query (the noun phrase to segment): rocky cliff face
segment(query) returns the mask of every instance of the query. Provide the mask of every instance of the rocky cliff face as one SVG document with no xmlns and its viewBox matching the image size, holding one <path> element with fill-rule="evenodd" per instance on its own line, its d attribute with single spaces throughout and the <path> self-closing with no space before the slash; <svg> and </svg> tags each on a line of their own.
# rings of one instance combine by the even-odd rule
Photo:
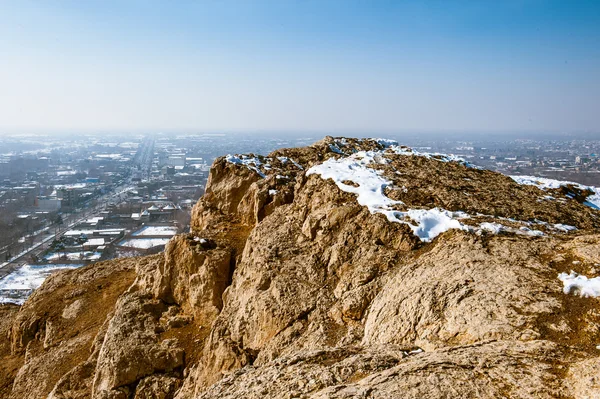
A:
<svg viewBox="0 0 600 399">
<path fill-rule="evenodd" d="M 107 262 L 52 275 L 22 308 L 0 306 L 0 371 L 0 396 L 10 398 L 334 398 L 599 397 L 600 298 L 580 296 L 594 294 L 596 280 L 565 273 L 573 271 L 593 278 L 600 273 L 600 212 L 593 207 L 594 191 L 573 184 L 541 189 L 443 155 L 418 153 L 384 140 L 326 139 L 308 147 L 275 151 L 267 157 L 250 155 L 222 157 L 213 165 L 205 195 L 193 209 L 192 232 L 173 238 L 162 255 Z"/>
</svg>

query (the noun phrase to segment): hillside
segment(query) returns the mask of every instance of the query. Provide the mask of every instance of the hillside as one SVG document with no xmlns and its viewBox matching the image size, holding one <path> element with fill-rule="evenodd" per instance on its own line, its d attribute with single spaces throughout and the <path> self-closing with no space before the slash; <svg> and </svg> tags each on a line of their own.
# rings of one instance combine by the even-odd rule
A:
<svg viewBox="0 0 600 399">
<path fill-rule="evenodd" d="M 23 306 L 0 305 L 0 398 L 104 399 L 153 398 L 494 398 L 575 398 L 600 396 L 600 298 L 600 234 L 600 193 L 596 188 L 525 178 L 514 178 L 476 167 L 449 155 L 420 153 L 387 140 L 326 138 L 308 147 L 278 150 L 266 156 L 252 154 L 221 157 L 213 164 L 205 194 L 193 209 L 191 233 L 173 237 L 163 254 L 100 263 L 51 275 Z"/>
</svg>

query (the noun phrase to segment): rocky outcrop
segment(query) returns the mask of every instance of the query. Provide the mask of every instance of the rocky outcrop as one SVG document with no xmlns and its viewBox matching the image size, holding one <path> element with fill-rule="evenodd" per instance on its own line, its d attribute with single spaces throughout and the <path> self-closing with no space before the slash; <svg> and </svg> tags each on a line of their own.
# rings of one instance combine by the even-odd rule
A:
<svg viewBox="0 0 600 399">
<path fill-rule="evenodd" d="M 600 273 L 600 212 L 585 204 L 591 194 L 570 186 L 542 190 L 441 154 L 421 154 L 383 140 L 327 138 L 309 147 L 278 150 L 266 157 L 252 154 L 221 157 L 213 163 L 205 196 L 194 206 L 191 232 L 172 238 L 163 254 L 99 264 L 51 276 L 17 313 L 14 307 L 0 308 L 5 316 L 0 333 L 10 336 L 9 345 L 0 346 L 6 377 L 0 377 L 0 389 L 18 398 L 325 398 L 593 397 L 600 395 L 597 377 L 600 336 L 600 299 L 565 294 L 557 274 L 573 270 L 593 278 Z"/>
<path fill-rule="evenodd" d="M 77 366 L 86 360 L 95 349 L 95 339 L 99 335 L 108 316 L 113 310 L 118 297 L 131 285 L 135 277 L 135 263 L 128 259 L 109 262 L 102 262 L 72 271 L 61 271 L 50 276 L 44 283 L 26 302 L 13 319 L 10 333 L 11 353 L 3 358 L 18 366 L 18 372 L 14 374 L 9 373 L 0 375 L 1 385 L 12 385 L 11 393 L 1 396 L 9 398 L 35 398 L 46 397 Z M 81 374 L 77 374 L 77 379 L 71 379 L 70 391 L 86 391 L 81 397 L 89 397 L 91 387 L 78 379 Z M 144 260 L 143 263 L 153 261 L 151 257 Z M 61 397 L 69 398 L 74 396 L 69 394 Z"/>
</svg>

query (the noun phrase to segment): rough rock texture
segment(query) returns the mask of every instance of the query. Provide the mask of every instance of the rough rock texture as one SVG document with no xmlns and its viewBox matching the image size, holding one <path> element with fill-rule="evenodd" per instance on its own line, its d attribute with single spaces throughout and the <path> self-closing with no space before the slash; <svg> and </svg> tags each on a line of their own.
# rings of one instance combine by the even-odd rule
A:
<svg viewBox="0 0 600 399">
<path fill-rule="evenodd" d="M 72 271 L 62 271 L 51 275 L 37 291 L 23 305 L 12 323 L 10 338 L 11 348 L 10 361 L 19 362 L 18 374 L 0 374 L 2 384 L 14 384 L 11 393 L 1 397 L 20 398 L 35 398 L 46 397 L 58 382 L 76 366 L 87 359 L 93 349 L 94 339 L 112 310 L 118 297 L 132 284 L 135 276 L 135 263 L 129 259 L 110 262 L 102 262 Z M 67 316 L 72 312 L 73 304 L 78 301 L 83 304 L 75 319 L 62 317 L 66 312 Z"/>
<path fill-rule="evenodd" d="M 0 396 L 16 398 L 165 398 L 460 398 L 501 397 L 530 398 L 599 396 L 600 299 L 563 294 L 559 273 L 573 270 L 593 278 L 600 274 L 600 212 L 583 205 L 587 193 L 573 193 L 574 187 L 544 191 L 532 186 L 522 186 L 505 176 L 439 157 L 391 151 L 383 141 L 327 138 L 309 147 L 278 150 L 266 157 L 255 155 L 222 157 L 213 164 L 205 194 L 194 207 L 191 232 L 171 239 L 163 255 L 101 263 L 51 276 L 18 312 L 15 307 L 0 307 L 0 333 L 10 339 L 0 343 Z M 359 204 L 355 194 L 341 190 L 334 182 L 306 172 L 313 166 L 349 156 L 358 151 L 370 151 L 375 161 L 367 166 L 389 181 L 383 192 L 397 210 L 438 208 L 469 213 L 460 221 L 467 227 L 442 232 L 429 242 L 413 234 L 414 225 L 391 221 Z M 496 235 L 477 227 L 484 222 L 508 227 Z M 570 233 L 552 226 L 560 222 L 578 228 Z M 357 187 L 356 181 L 346 181 L 345 186 Z M 545 199 L 550 192 L 557 202 Z"/>
</svg>

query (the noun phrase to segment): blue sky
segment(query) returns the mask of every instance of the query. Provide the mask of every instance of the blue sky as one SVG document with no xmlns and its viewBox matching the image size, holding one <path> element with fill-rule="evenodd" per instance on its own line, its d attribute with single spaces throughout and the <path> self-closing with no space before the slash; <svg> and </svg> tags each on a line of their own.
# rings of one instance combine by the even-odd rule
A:
<svg viewBox="0 0 600 399">
<path fill-rule="evenodd" d="M 503 1 L 354 1 L 300 0 L 280 1 L 220 0 L 192 1 L 0 1 L 0 131 L 126 130 L 249 131 L 394 132 L 403 131 L 600 131 L 600 1 L 507 0 Z"/>
</svg>

